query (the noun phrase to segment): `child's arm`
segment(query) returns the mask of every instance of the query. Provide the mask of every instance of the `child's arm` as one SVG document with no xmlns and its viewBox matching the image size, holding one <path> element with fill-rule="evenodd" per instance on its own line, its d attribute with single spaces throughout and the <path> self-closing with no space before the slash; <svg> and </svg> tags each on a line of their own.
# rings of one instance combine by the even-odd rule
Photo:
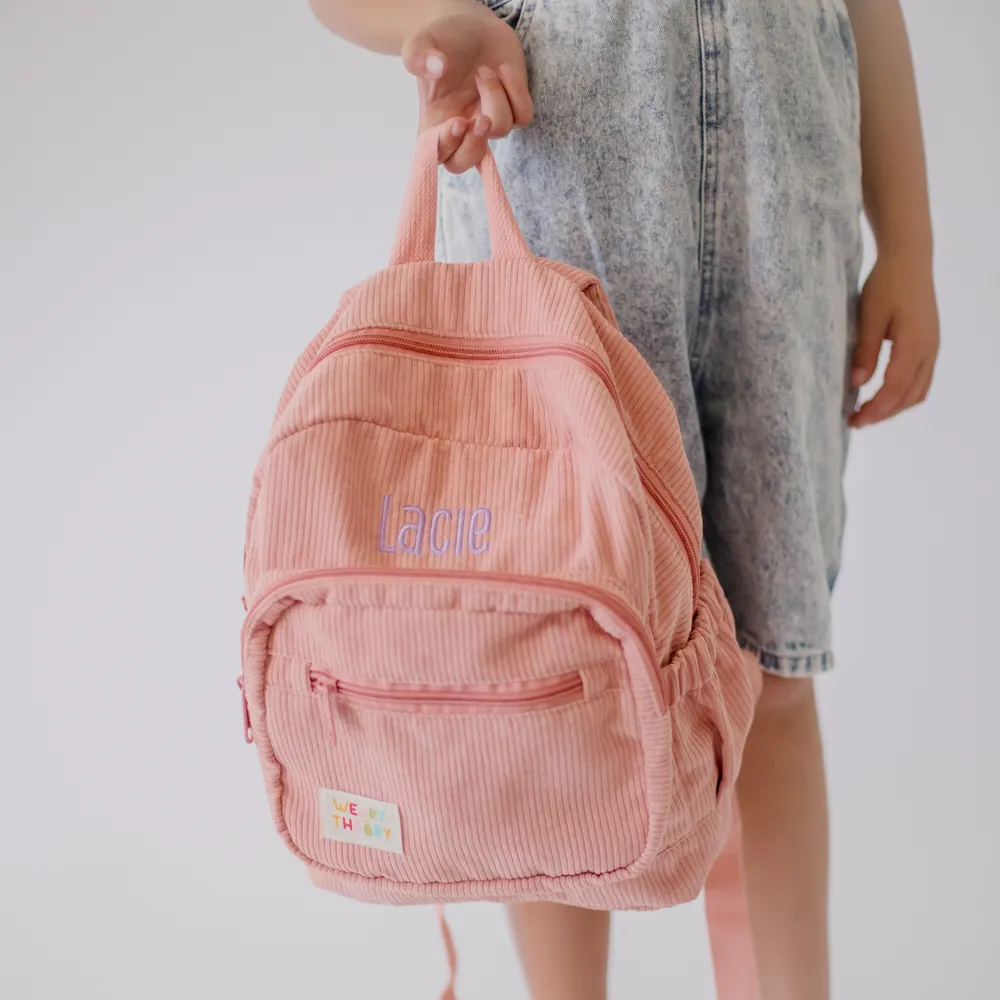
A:
<svg viewBox="0 0 1000 1000">
<path fill-rule="evenodd" d="M 421 128 L 444 125 L 439 134 L 439 158 L 451 172 L 462 172 L 480 161 L 486 150 L 488 138 L 503 137 L 512 129 L 529 123 L 533 115 L 523 52 L 517 34 L 478 0 L 309 0 L 316 17 L 331 31 L 354 43 L 381 53 L 401 55 L 405 66 L 418 80 Z"/>
<path fill-rule="evenodd" d="M 911 54 L 899 0 L 846 0 L 858 49 L 861 96 L 861 138 L 865 210 L 877 243 L 878 259 L 863 291 L 859 319 L 858 342 L 853 361 L 852 382 L 860 387 L 874 375 L 883 339 L 893 342 L 883 387 L 851 419 L 855 427 L 876 423 L 924 400 L 930 386 L 939 343 L 937 310 L 932 275 L 932 238 L 924 150 Z"/>
<path fill-rule="evenodd" d="M 455 11 L 463 12 L 471 5 L 469 0 L 310 0 L 310 5 L 317 19 L 332 32 L 357 45 L 383 54 L 400 55 L 405 40 L 433 21 Z"/>
</svg>

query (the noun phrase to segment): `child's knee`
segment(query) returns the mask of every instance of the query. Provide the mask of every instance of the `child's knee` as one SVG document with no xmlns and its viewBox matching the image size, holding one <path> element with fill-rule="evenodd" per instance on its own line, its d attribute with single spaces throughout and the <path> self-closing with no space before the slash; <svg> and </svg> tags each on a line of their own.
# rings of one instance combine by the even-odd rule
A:
<svg viewBox="0 0 1000 1000">
<path fill-rule="evenodd" d="M 808 677 L 796 678 L 788 678 L 764 672 L 763 683 L 757 707 L 757 715 L 764 714 L 791 712 L 811 704 L 814 698 L 813 679 Z"/>
</svg>

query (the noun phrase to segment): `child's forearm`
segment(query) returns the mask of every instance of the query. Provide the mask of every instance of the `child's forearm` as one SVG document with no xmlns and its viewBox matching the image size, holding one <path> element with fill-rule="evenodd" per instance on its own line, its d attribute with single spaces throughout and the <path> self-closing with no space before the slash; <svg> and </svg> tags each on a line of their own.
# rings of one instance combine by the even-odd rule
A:
<svg viewBox="0 0 1000 1000">
<path fill-rule="evenodd" d="M 900 254 L 930 263 L 932 243 L 925 156 L 911 53 L 899 0 L 846 0 L 858 49 L 861 96 L 861 138 L 865 210 L 881 253 Z"/>
<path fill-rule="evenodd" d="M 353 43 L 377 52 L 398 55 L 405 40 L 431 22 L 450 13 L 482 9 L 476 0 L 310 0 L 310 5 L 318 20 L 331 31 Z"/>
</svg>

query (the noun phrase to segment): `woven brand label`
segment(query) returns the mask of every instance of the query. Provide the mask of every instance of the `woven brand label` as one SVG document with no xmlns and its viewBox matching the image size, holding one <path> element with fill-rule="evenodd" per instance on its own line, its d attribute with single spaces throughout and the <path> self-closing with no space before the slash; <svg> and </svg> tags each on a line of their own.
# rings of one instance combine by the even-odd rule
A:
<svg viewBox="0 0 1000 1000">
<path fill-rule="evenodd" d="M 318 792 L 323 838 L 396 853 L 403 854 L 399 809 L 396 805 L 341 791 L 322 788 Z"/>
</svg>

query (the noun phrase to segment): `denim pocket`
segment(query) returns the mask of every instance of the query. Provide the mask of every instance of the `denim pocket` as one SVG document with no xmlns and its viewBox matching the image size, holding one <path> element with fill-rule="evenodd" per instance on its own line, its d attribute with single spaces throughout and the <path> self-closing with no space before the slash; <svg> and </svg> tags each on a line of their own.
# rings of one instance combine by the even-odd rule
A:
<svg viewBox="0 0 1000 1000">
<path fill-rule="evenodd" d="M 523 42 L 526 36 L 536 5 L 537 0 L 479 0 L 497 16 L 512 28 Z"/>
<path fill-rule="evenodd" d="M 829 30 L 836 33 L 837 39 L 838 54 L 842 55 L 842 66 L 846 100 L 853 128 L 857 128 L 860 117 L 860 92 L 856 41 L 845 0 L 825 0 L 825 4 L 829 6 L 831 16 Z"/>
</svg>

